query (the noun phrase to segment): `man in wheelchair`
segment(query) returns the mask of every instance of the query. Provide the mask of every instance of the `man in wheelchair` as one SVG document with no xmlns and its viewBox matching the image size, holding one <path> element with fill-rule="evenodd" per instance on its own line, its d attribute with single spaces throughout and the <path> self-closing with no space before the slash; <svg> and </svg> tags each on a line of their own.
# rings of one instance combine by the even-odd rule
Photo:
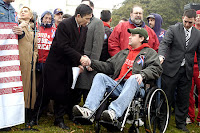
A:
<svg viewBox="0 0 200 133">
<path fill-rule="evenodd" d="M 111 92 L 112 88 L 116 87 L 114 91 L 112 92 L 111 96 L 117 96 L 117 99 L 111 102 L 107 110 L 103 111 L 101 119 L 108 122 L 113 122 L 123 115 L 124 112 L 130 103 L 133 99 L 135 94 L 140 87 L 144 86 L 143 80 L 155 80 L 160 76 L 162 72 L 162 68 L 156 51 L 151 48 L 148 44 L 148 35 L 147 31 L 143 28 L 138 27 L 134 29 L 128 29 L 128 32 L 131 33 L 129 40 L 129 45 L 127 49 L 122 50 L 114 56 L 109 59 L 105 62 L 94 60 L 90 60 L 84 64 L 88 64 L 92 69 L 102 73 L 97 73 L 93 80 L 92 86 L 85 103 L 83 107 L 76 105 L 73 108 L 73 114 L 76 118 L 76 116 L 81 116 L 84 118 L 90 118 L 92 123 L 95 117 L 90 117 L 98 107 L 100 103 L 103 99 L 106 92 Z M 108 75 L 112 75 L 112 77 L 106 76 Z M 121 81 L 119 85 L 117 85 L 119 81 Z M 131 71 L 127 73 L 128 69 Z M 123 77 L 123 80 L 120 79 Z"/>
</svg>

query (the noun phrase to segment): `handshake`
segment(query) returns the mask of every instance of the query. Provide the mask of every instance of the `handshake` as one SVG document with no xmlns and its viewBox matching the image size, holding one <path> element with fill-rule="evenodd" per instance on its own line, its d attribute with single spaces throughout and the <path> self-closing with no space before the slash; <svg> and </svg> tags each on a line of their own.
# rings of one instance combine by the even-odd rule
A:
<svg viewBox="0 0 200 133">
<path fill-rule="evenodd" d="M 90 66 L 91 65 L 91 61 L 88 56 L 84 55 L 82 56 L 81 57 L 80 62 L 82 66 Z"/>
</svg>

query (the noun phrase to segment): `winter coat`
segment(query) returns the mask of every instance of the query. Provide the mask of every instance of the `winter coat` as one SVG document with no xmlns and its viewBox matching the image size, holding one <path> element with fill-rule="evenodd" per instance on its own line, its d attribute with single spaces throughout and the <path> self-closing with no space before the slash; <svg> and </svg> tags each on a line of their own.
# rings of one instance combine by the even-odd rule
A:
<svg viewBox="0 0 200 133">
<path fill-rule="evenodd" d="M 142 49 L 138 55 L 137 55 L 133 64 L 132 74 L 142 74 L 142 72 L 145 76 L 145 79 L 148 80 L 152 80 L 156 79 L 161 75 L 162 71 L 162 69 L 158 55 L 155 50 L 151 49 L 153 48 L 148 48 L 146 47 Z M 125 49 L 121 51 L 114 56 L 109 59 L 105 62 L 94 60 L 91 61 L 91 67 L 97 71 L 97 72 L 101 72 L 106 74 L 108 75 L 112 75 L 112 78 L 115 79 L 119 76 L 121 69 L 123 65 L 124 64 L 129 52 L 129 49 Z M 145 63 L 137 63 L 140 62 L 140 57 L 141 55 L 145 57 L 144 62 Z"/>
<path fill-rule="evenodd" d="M 129 21 L 121 23 L 120 23 L 115 27 L 108 40 L 108 50 L 110 55 L 113 56 L 119 52 L 120 51 L 127 48 L 128 46 L 130 33 L 129 33 L 126 31 L 130 28 L 133 29 L 137 27 L 134 23 L 133 24 L 129 18 Z M 157 51 L 158 51 L 159 43 L 158 39 L 154 31 L 143 22 L 142 26 L 141 27 L 145 28 L 147 31 L 149 36 L 149 40 L 148 43 L 150 47 Z"/>
<path fill-rule="evenodd" d="M 17 18 L 15 11 L 15 9 L 11 6 L 13 5 L 9 5 L 9 7 L 7 8 L 3 0 L 0 0 L 0 22 L 12 22 L 17 23 L 16 17 Z"/>
<path fill-rule="evenodd" d="M 158 38 L 159 42 L 159 44 L 164 37 L 166 32 L 167 31 L 161 28 L 163 20 L 161 16 L 160 15 L 155 13 L 151 13 L 150 15 L 153 15 L 155 18 L 155 25 L 153 29 L 156 34 Z M 147 19 L 148 23 L 149 25 L 149 19 Z"/>
<path fill-rule="evenodd" d="M 100 58 L 101 53 L 103 45 L 104 39 L 104 28 L 103 23 L 100 19 L 93 17 L 92 18 L 88 26 L 88 29 L 86 41 L 84 50 L 84 54 L 88 56 L 91 59 L 99 60 Z M 75 88 L 84 89 L 85 89 L 89 90 L 91 86 L 93 79 L 96 74 L 96 71 L 87 71 L 86 67 L 84 70 L 79 76 L 77 80 Z"/>
<path fill-rule="evenodd" d="M 66 103 L 66 98 L 68 97 L 68 93 L 71 88 L 72 84 L 73 77 L 72 74 L 72 67 L 78 67 L 79 64 L 80 66 L 80 60 L 83 53 L 86 37 L 87 31 L 87 27 L 81 27 L 80 32 L 81 33 L 79 33 L 76 21 L 74 16 L 72 17 L 64 20 L 59 24 L 53 41 L 44 67 L 44 93 L 50 97 L 52 99 L 62 103 Z"/>
<path fill-rule="evenodd" d="M 34 55 L 33 52 L 33 28 L 33 23 L 29 23 L 28 25 L 21 25 L 25 33 L 25 36 L 21 39 L 18 42 L 19 50 L 20 66 L 21 70 L 23 87 L 24 93 L 25 106 L 26 108 L 30 108 L 30 101 L 31 77 L 31 72 L 32 64 L 31 66 L 32 58 L 32 54 L 33 56 L 33 63 L 32 88 L 32 97 L 31 106 L 32 110 L 34 108 L 34 104 L 36 99 L 36 80 L 35 67 L 38 53 L 37 46 L 37 32 L 36 35 L 34 43 Z"/>
<path fill-rule="evenodd" d="M 104 36 L 104 41 L 102 50 L 100 58 L 101 61 L 106 61 L 109 57 L 110 59 L 110 54 L 108 52 L 108 39 L 110 36 L 112 32 L 113 31 L 109 28 L 111 28 L 110 25 L 105 22 L 103 22 L 104 24 L 105 33 Z"/>
<path fill-rule="evenodd" d="M 17 16 L 17 12 L 16 14 L 14 7 L 13 9 L 12 5 L 9 4 L 9 5 L 8 9 L 3 0 L 0 0 L 0 22 L 8 22 L 17 23 L 18 19 Z M 20 39 L 24 37 L 25 33 L 24 31 L 22 35 L 18 35 L 18 39 Z"/>
</svg>

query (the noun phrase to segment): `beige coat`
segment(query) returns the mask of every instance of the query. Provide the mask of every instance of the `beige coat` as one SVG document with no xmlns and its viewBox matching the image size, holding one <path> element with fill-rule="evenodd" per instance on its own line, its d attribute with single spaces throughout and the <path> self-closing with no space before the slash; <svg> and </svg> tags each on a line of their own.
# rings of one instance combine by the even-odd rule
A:
<svg viewBox="0 0 200 133">
<path fill-rule="evenodd" d="M 30 98 L 31 80 L 31 65 L 33 49 L 33 29 L 30 27 L 33 27 L 33 24 L 27 24 L 21 23 L 20 25 L 23 29 L 25 33 L 25 36 L 21 39 L 20 39 L 18 43 L 19 43 L 19 51 L 20 65 L 22 76 L 23 89 L 24 91 L 25 108 L 30 108 Z M 33 72 L 32 89 L 32 100 L 31 107 L 33 110 L 35 102 L 36 98 L 36 76 L 35 69 L 38 52 L 37 47 L 37 33 L 35 38 L 34 53 L 34 59 Z"/>
</svg>

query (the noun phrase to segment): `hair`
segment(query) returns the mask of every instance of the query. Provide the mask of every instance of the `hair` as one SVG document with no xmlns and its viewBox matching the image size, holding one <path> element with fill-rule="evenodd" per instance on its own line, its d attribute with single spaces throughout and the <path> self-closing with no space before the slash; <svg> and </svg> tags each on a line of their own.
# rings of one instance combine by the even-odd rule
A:
<svg viewBox="0 0 200 133">
<path fill-rule="evenodd" d="M 196 18 L 196 11 L 193 9 L 187 9 L 189 10 L 185 10 L 183 14 L 183 16 L 185 16 L 189 18 Z"/>
<path fill-rule="evenodd" d="M 92 13 L 93 11 L 92 10 L 88 5 L 84 4 L 80 4 L 76 9 L 75 14 L 76 17 L 78 13 L 79 14 L 80 14 L 81 17 L 83 17 Z"/>
<path fill-rule="evenodd" d="M 70 18 L 72 16 L 69 14 L 65 14 L 64 13 L 63 18 Z"/>
<path fill-rule="evenodd" d="M 92 1 L 88 0 L 82 0 L 81 2 L 85 1 L 89 1 L 89 5 L 94 8 L 94 3 Z"/>
<path fill-rule="evenodd" d="M 141 8 L 142 10 L 143 12 L 143 10 L 142 6 L 136 5 L 135 4 L 131 10 L 131 13 L 133 13 L 133 9 L 137 7 Z"/>
<path fill-rule="evenodd" d="M 102 10 L 101 13 L 101 20 L 107 22 L 111 19 L 111 12 L 108 10 Z"/>
<path fill-rule="evenodd" d="M 144 39 L 141 43 L 143 44 L 144 43 L 148 43 L 148 39 L 147 41 L 145 38 Z M 140 39 L 142 37 L 145 37 L 139 34 Z"/>
<path fill-rule="evenodd" d="M 32 10 L 28 7 L 27 6 L 23 6 L 20 11 L 21 14 L 22 10 L 22 9 L 27 8 L 29 10 L 31 18 L 30 21 L 33 21 L 33 14 Z"/>
</svg>

